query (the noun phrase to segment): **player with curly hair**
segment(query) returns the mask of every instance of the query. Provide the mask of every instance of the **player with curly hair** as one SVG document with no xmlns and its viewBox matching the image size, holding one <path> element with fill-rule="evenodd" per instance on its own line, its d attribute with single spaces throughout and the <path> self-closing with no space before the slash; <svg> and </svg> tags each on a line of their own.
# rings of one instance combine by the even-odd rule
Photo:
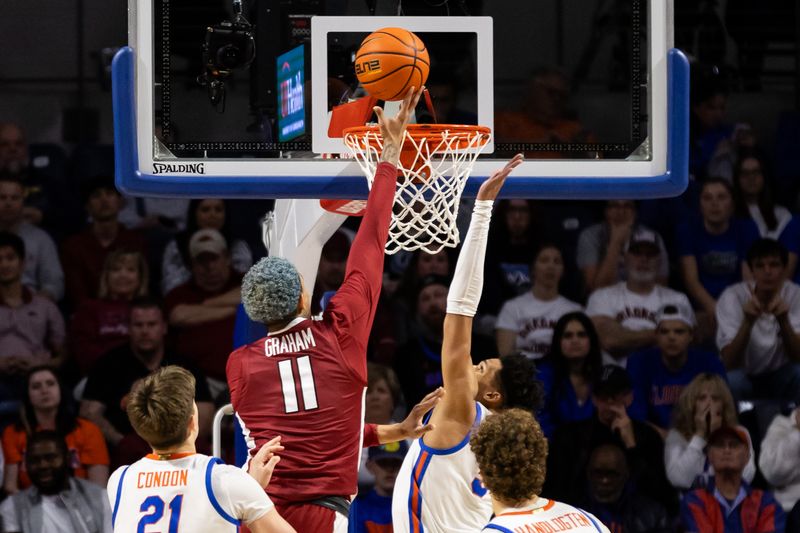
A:
<svg viewBox="0 0 800 533">
<path fill-rule="evenodd" d="M 489 417 L 470 438 L 470 446 L 478 464 L 483 484 L 490 492 L 495 516 L 484 529 L 512 533 L 518 531 L 564 531 L 608 533 L 608 529 L 594 516 L 570 505 L 539 497 L 545 478 L 548 443 L 537 421 L 530 412 L 520 409 L 509 409 Z"/>
<path fill-rule="evenodd" d="M 398 476 L 393 497 L 392 513 L 395 531 L 442 533 L 478 531 L 489 521 L 493 510 L 490 497 L 478 478 L 478 467 L 469 445 L 469 435 L 492 411 L 518 407 L 532 412 L 541 404 L 542 390 L 533 361 L 519 354 L 485 360 L 473 366 L 471 351 L 472 324 L 483 286 L 483 266 L 493 202 L 509 173 L 522 162 L 522 155 L 517 155 L 502 169 L 494 174 L 480 187 L 467 234 L 456 266 L 454 278 L 449 290 L 442 349 L 442 372 L 445 394 L 430 416 L 432 429 L 413 443 Z"/>
</svg>

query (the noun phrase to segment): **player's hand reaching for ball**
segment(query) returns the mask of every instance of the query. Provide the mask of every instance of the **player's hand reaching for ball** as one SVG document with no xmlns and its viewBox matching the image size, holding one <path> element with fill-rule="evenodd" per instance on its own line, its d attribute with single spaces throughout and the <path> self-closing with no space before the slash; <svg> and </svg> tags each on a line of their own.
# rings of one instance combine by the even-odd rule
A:
<svg viewBox="0 0 800 533">
<path fill-rule="evenodd" d="M 266 443 L 262 446 L 250 462 L 248 473 L 252 477 L 266 490 L 275 467 L 281 458 L 276 454 L 285 448 L 280 444 L 281 436 L 277 436 Z"/>
<path fill-rule="evenodd" d="M 396 116 L 392 117 L 387 117 L 381 107 L 375 106 L 374 111 L 377 116 L 381 134 L 383 138 L 383 150 L 381 156 L 381 161 L 391 163 L 395 165 L 398 163 L 406 127 L 413 111 L 416 107 L 422 93 L 423 89 L 418 90 L 414 87 L 411 87 L 403 100 L 400 110 Z"/>
<path fill-rule="evenodd" d="M 477 195 L 477 200 L 495 200 L 506 179 L 513 170 L 523 162 L 524 158 L 523 154 L 517 154 L 501 169 L 495 172 L 485 181 L 481 185 Z"/>
</svg>

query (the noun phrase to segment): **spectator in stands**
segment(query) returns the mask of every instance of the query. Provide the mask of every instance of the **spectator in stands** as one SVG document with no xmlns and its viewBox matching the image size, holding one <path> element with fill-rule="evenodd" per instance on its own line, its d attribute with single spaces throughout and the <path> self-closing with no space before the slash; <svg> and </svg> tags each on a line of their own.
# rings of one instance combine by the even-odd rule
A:
<svg viewBox="0 0 800 533">
<path fill-rule="evenodd" d="M 592 450 L 599 444 L 614 442 L 624 450 L 630 470 L 631 481 L 638 491 L 657 501 L 672 511 L 677 510 L 677 501 L 673 490 L 666 478 L 663 460 L 663 445 L 658 433 L 647 424 L 631 419 L 626 412 L 632 401 L 632 385 L 626 371 L 618 366 L 610 365 L 604 367 L 597 382 L 593 384 L 592 395 L 595 411 L 591 419 L 563 424 L 557 428 L 550 443 L 545 489 L 543 493 L 546 497 L 578 506 L 588 499 L 587 468 Z"/>
<path fill-rule="evenodd" d="M 79 366 L 81 375 L 85 376 L 100 357 L 112 349 L 127 344 L 130 307 L 130 302 L 135 298 L 147 296 L 148 290 L 148 269 L 146 260 L 140 252 L 124 248 L 119 248 L 107 254 L 100 276 L 98 298 L 85 299 L 71 319 L 70 340 L 72 357 Z"/>
<path fill-rule="evenodd" d="M 792 216 L 790 211 L 784 207 L 776 204 L 772 192 L 772 185 L 766 174 L 765 163 L 761 157 L 752 152 L 741 155 L 738 159 L 734 168 L 733 179 L 733 187 L 735 203 L 735 216 L 742 219 L 752 219 L 758 228 L 760 237 L 777 240 L 790 221 Z"/>
<path fill-rule="evenodd" d="M 369 448 L 368 455 L 367 467 L 374 477 L 374 488 L 365 494 L 358 496 L 353 502 L 350 509 L 348 533 L 371 533 L 379 531 L 389 533 L 393 532 L 392 523 L 392 498 L 395 482 L 408 449 L 408 444 L 404 441 L 399 441 Z"/>
<path fill-rule="evenodd" d="M 495 120 L 496 135 L 498 142 L 549 143 L 566 143 L 593 142 L 593 136 L 575 116 L 569 105 L 570 91 L 570 81 L 562 70 L 551 67 L 542 67 L 535 70 L 530 77 L 530 81 L 523 94 L 523 108 L 516 107 L 512 110 L 498 110 Z M 574 153 L 567 154 L 555 151 L 549 152 L 538 151 L 532 152 L 538 158 L 552 158 L 575 157 Z M 528 152 L 526 158 L 532 153 Z"/>
<path fill-rule="evenodd" d="M 191 263 L 188 247 L 190 237 L 199 229 L 213 229 L 219 231 L 230 245 L 231 263 L 233 270 L 241 274 L 245 274 L 253 262 L 252 252 L 246 242 L 240 239 L 234 239 L 229 227 L 227 215 L 227 206 L 224 200 L 218 199 L 205 199 L 201 200 L 193 199 L 189 205 L 189 215 L 186 229 L 177 234 L 175 239 L 169 242 L 164 251 L 161 272 L 161 288 L 162 294 L 166 294 L 176 287 L 188 281 L 191 275 L 187 265 Z"/>
<path fill-rule="evenodd" d="M 605 206 L 603 222 L 588 227 L 581 232 L 578 242 L 577 255 L 577 263 L 583 275 L 586 289 L 591 292 L 600 288 L 614 285 L 620 281 L 626 280 L 629 273 L 625 256 L 632 236 L 636 233 L 650 231 L 653 235 L 658 248 L 657 265 L 657 278 L 660 284 L 666 284 L 669 272 L 668 256 L 661 236 L 636 222 L 636 203 L 632 200 L 608 200 Z"/>
<path fill-rule="evenodd" d="M 0 230 L 0 412 L 14 412 L 23 392 L 20 379 L 31 367 L 48 362 L 57 366 L 62 362 L 65 352 L 65 330 L 63 318 L 53 302 L 33 292 L 21 283 L 24 269 L 25 245 L 20 236 Z"/>
<path fill-rule="evenodd" d="M 365 409 L 364 419 L 365 423 L 382 425 L 395 423 L 394 416 L 397 409 L 402 402 L 402 394 L 400 384 L 394 371 L 389 367 L 372 362 L 367 362 L 367 388 L 364 405 Z M 370 488 L 375 482 L 375 478 L 371 470 L 367 466 L 367 453 L 361 453 L 361 464 L 359 468 L 359 492 L 364 487 Z"/>
<path fill-rule="evenodd" d="M 111 176 L 100 176 L 87 181 L 84 188 L 85 207 L 90 219 L 90 224 L 79 233 L 68 238 L 61 247 L 61 258 L 66 278 L 67 297 L 73 308 L 77 308 L 84 300 L 98 297 L 99 282 L 105 259 L 112 250 L 122 248 L 146 254 L 146 244 L 142 235 L 137 231 L 127 229 L 119 221 L 119 215 L 122 204 L 122 197 L 115 187 Z"/>
<path fill-rule="evenodd" d="M 733 136 L 734 126 L 726 122 L 726 111 L 728 94 L 726 89 L 717 76 L 701 76 L 693 76 L 691 90 L 690 143 L 690 152 L 689 171 L 696 181 L 702 181 L 710 176 L 709 166 L 720 145 L 728 142 Z"/>
<path fill-rule="evenodd" d="M 796 407 L 788 416 L 779 414 L 772 420 L 762 441 L 758 463 L 759 468 L 764 477 L 773 488 L 776 499 L 787 513 L 791 512 L 794 507 L 800 502 L 800 407 Z"/>
<path fill-rule="evenodd" d="M 214 407 L 205 377 L 184 362 L 167 351 L 165 344 L 167 325 L 162 309 L 155 300 L 139 299 L 131 302 L 128 344 L 113 350 L 100 359 L 88 376 L 80 408 L 81 415 L 98 425 L 109 444 L 116 447 L 123 438 L 134 433 L 122 404 L 135 381 L 164 366 L 175 364 L 189 368 L 196 377 L 196 395 L 200 424 L 200 437 L 207 440 L 210 433 Z"/>
<path fill-rule="evenodd" d="M 589 419 L 595 410 L 591 398 L 592 384 L 599 379 L 602 367 L 602 357 L 600 343 L 593 323 L 583 312 L 575 311 L 563 315 L 554 326 L 552 343 L 548 355 L 538 365 L 539 376 L 544 388 L 544 407 L 536 416 L 544 433 L 548 438 L 552 437 L 555 428 L 565 423 Z"/>
<path fill-rule="evenodd" d="M 160 234 L 174 236 L 177 232 L 186 229 L 190 199 L 174 198 L 161 198 L 125 197 L 124 206 L 120 214 L 120 220 L 127 228 L 140 230 L 146 234 L 155 232 Z"/>
<path fill-rule="evenodd" d="M 336 292 L 343 282 L 352 238 L 345 230 L 340 228 L 329 239 L 322 248 L 312 298 L 311 313 L 316 314 L 321 312 L 323 307 L 322 301 L 326 294 Z"/>
<path fill-rule="evenodd" d="M 539 247 L 542 240 L 539 214 L 534 201 L 519 199 L 500 201 L 497 205 L 493 223 L 490 229 L 486 259 L 486 277 L 483 294 L 479 308 L 479 318 L 476 324 L 479 333 L 493 336 L 497 314 L 504 302 L 528 291 L 531 285 L 530 268 L 534 258 L 534 253 Z"/>
<path fill-rule="evenodd" d="M 684 496 L 681 505 L 681 521 L 687 533 L 726 533 L 731 532 L 780 533 L 784 531 L 785 515 L 771 493 L 751 488 L 743 476 L 743 472 L 752 461 L 752 449 L 749 445 L 749 437 L 740 427 L 724 425 L 710 434 L 708 444 L 708 460 L 715 473 L 703 487 L 693 490 Z"/>
<path fill-rule="evenodd" d="M 206 375 L 215 399 L 227 389 L 225 369 L 232 342 L 236 311 L 241 299 L 240 288 L 242 275 L 233 271 L 227 244 L 221 233 L 212 229 L 204 229 L 196 232 L 189 241 L 192 276 L 190 280 L 174 289 L 166 297 L 166 307 L 169 323 L 175 330 L 177 354 L 189 361 Z"/>
<path fill-rule="evenodd" d="M 629 354 L 636 350 L 652 346 L 655 342 L 656 315 L 659 309 L 668 304 L 689 307 L 688 298 L 683 294 L 658 284 L 658 267 L 661 251 L 658 236 L 649 230 L 639 229 L 632 233 L 625 254 L 626 269 L 628 273 L 627 280 L 608 287 L 601 288 L 592 293 L 587 303 L 586 312 L 592 319 L 596 327 L 602 346 L 610 356 L 606 358 L 606 362 L 624 365 Z"/>
<path fill-rule="evenodd" d="M 735 426 L 748 436 L 748 444 L 750 448 L 750 459 L 744 470 L 744 478 L 749 484 L 755 476 L 755 465 L 752 444 L 746 429 L 738 424 L 736 410 L 730 391 L 722 378 L 715 374 L 704 373 L 697 376 L 683 390 L 673 411 L 673 424 L 665 439 L 665 460 L 667 475 L 674 488 L 685 490 L 692 488 L 697 479 L 705 479 L 714 474 L 706 458 L 706 448 L 710 434 L 722 426 Z"/>
<path fill-rule="evenodd" d="M 44 226 L 49 230 L 58 230 L 56 226 L 60 221 L 65 207 L 69 205 L 68 199 L 64 197 L 62 170 L 55 160 L 48 155 L 43 154 L 32 156 L 23 131 L 16 123 L 0 123 L 0 171 L 20 180 L 24 190 L 24 198 L 23 219 L 33 225 Z"/>
<path fill-rule="evenodd" d="M 673 531 L 665 509 L 662 505 L 639 493 L 629 484 L 630 474 L 624 450 L 617 443 L 605 443 L 597 446 L 591 453 L 588 466 L 589 499 L 580 507 L 595 516 L 613 532 L 638 533 L 669 533 Z"/>
<path fill-rule="evenodd" d="M 672 410 L 677 403 L 682 390 L 700 373 L 712 373 L 724 378 L 725 370 L 718 355 L 689 346 L 693 339 L 694 326 L 691 309 L 668 304 L 660 309 L 657 316 L 656 339 L 656 346 L 633 354 L 628 360 L 627 369 L 634 385 L 634 399 L 629 412 L 632 418 L 648 422 L 665 438 L 672 419 Z"/>
<path fill-rule="evenodd" d="M 60 300 L 64 292 L 64 277 L 54 241 L 45 231 L 25 221 L 23 215 L 24 190 L 21 182 L 6 175 L 0 175 L 0 231 L 15 233 L 24 240 L 26 253 L 25 260 L 25 268 L 22 280 L 23 284 L 54 301 Z"/>
<path fill-rule="evenodd" d="M 758 237 L 758 230 L 752 219 L 734 219 L 733 190 L 728 182 L 720 178 L 710 178 L 702 184 L 700 194 L 700 205 L 701 217 L 687 221 L 677 228 L 677 238 L 682 276 L 688 293 L 700 311 L 700 337 L 704 339 L 713 332 L 717 300 L 725 288 L 749 276 L 745 260 L 748 249 Z"/>
<path fill-rule="evenodd" d="M 2 436 L 2 441 L 6 465 L 3 487 L 6 492 L 11 494 L 30 486 L 29 474 L 24 467 L 24 460 L 30 438 L 38 431 L 53 431 L 65 439 L 69 452 L 69 466 L 75 477 L 87 479 L 105 488 L 109 475 L 109 456 L 105 441 L 99 428 L 93 423 L 74 414 L 69 396 L 65 395 L 58 376 L 53 368 L 45 366 L 38 366 L 31 369 L 24 381 L 27 391 L 24 396 L 19 420 L 6 427 Z"/>
<path fill-rule="evenodd" d="M 559 294 L 559 284 L 564 272 L 564 266 L 561 253 L 554 244 L 545 244 L 537 251 L 530 267 L 532 286 L 529 291 L 504 303 L 497 320 L 495 332 L 498 354 L 503 356 L 515 353 L 521 353 L 532 359 L 540 359 L 548 353 L 553 333 L 553 327 L 560 317 L 566 313 L 582 309 L 580 305 L 567 299 Z"/>
<path fill-rule="evenodd" d="M 717 309 L 717 344 L 728 372 L 728 378 L 734 397 L 738 400 L 752 398 L 769 398 L 800 402 L 800 298 L 800 286 L 786 280 L 787 251 L 780 243 L 770 239 L 759 239 L 748 251 L 747 261 L 753 274 L 754 282 L 744 281 L 728 287 L 720 297 Z"/>
<path fill-rule="evenodd" d="M 429 392 L 442 385 L 441 360 L 441 348 L 447 296 L 449 285 L 448 278 L 436 275 L 429 275 L 419 281 L 417 293 L 415 318 L 412 332 L 407 343 L 399 348 L 395 364 L 395 369 L 408 405 L 415 405 Z"/>
<path fill-rule="evenodd" d="M 3 533 L 85 533 L 89 532 L 112 533 L 111 512 L 106 490 L 93 483 L 72 476 L 70 469 L 70 453 L 63 437 L 53 431 L 42 431 L 31 437 L 25 461 L 33 486 L 10 496 L 0 505 Z"/>
</svg>

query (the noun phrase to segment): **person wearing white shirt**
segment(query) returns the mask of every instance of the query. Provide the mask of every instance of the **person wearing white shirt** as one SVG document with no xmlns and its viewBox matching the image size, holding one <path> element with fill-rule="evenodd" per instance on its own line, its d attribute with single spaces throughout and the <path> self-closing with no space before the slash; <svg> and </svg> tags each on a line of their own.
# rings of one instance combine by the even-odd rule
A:
<svg viewBox="0 0 800 533">
<path fill-rule="evenodd" d="M 752 482 L 756 472 L 752 442 L 746 429 L 738 424 L 736 410 L 731 393 L 722 378 L 715 374 L 705 373 L 697 376 L 682 391 L 677 404 L 673 411 L 673 424 L 666 437 L 664 447 L 665 466 L 668 479 L 675 488 L 686 490 L 690 489 L 698 478 L 708 480 L 714 473 L 706 455 L 706 449 L 711 433 L 723 426 L 735 427 L 748 436 L 750 455 L 742 475 L 745 481 Z"/>
<path fill-rule="evenodd" d="M 499 356 L 508 355 L 519 352 L 532 359 L 540 359 L 549 352 L 554 326 L 561 316 L 569 312 L 581 310 L 581 306 L 559 294 L 559 283 L 565 271 L 561 252 L 554 244 L 547 244 L 538 249 L 531 267 L 531 275 L 533 282 L 531 290 L 504 303 L 497 320 L 495 334 Z"/>
<path fill-rule="evenodd" d="M 764 478 L 771 484 L 776 499 L 787 513 L 791 511 L 800 499 L 800 406 L 787 416 L 777 415 L 771 423 L 762 442 L 758 464 Z"/>
<path fill-rule="evenodd" d="M 771 239 L 760 239 L 754 243 L 748 253 L 747 260 L 755 281 L 737 283 L 727 288 L 720 296 L 717 307 L 717 344 L 728 373 L 728 380 L 735 399 L 740 400 L 755 398 L 768 398 L 800 402 L 800 311 L 800 286 L 784 279 L 789 254 L 780 243 Z"/>
<path fill-rule="evenodd" d="M 656 314 L 664 305 L 672 304 L 682 308 L 691 308 L 688 298 L 683 294 L 658 284 L 658 263 L 661 252 L 656 234 L 647 230 L 638 230 L 632 235 L 625 254 L 626 268 L 628 272 L 628 280 L 595 291 L 590 295 L 585 312 L 592 319 L 604 350 L 604 363 L 625 366 L 629 354 L 636 350 L 653 345 L 655 341 Z M 692 313 L 692 322 L 696 323 Z"/>
</svg>

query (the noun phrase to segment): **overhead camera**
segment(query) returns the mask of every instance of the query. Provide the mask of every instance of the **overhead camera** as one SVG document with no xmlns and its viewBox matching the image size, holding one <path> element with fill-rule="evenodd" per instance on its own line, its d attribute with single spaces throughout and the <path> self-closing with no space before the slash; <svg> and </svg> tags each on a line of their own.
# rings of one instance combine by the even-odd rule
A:
<svg viewBox="0 0 800 533">
<path fill-rule="evenodd" d="M 225 95 L 225 80 L 236 70 L 243 70 L 249 67 L 255 57 L 255 29 L 242 14 L 241 0 L 234 0 L 233 4 L 234 16 L 232 21 L 224 21 L 217 25 L 207 27 L 203 47 L 203 73 L 196 79 L 200 85 L 208 87 L 208 96 L 211 104 L 224 111 Z"/>
</svg>

